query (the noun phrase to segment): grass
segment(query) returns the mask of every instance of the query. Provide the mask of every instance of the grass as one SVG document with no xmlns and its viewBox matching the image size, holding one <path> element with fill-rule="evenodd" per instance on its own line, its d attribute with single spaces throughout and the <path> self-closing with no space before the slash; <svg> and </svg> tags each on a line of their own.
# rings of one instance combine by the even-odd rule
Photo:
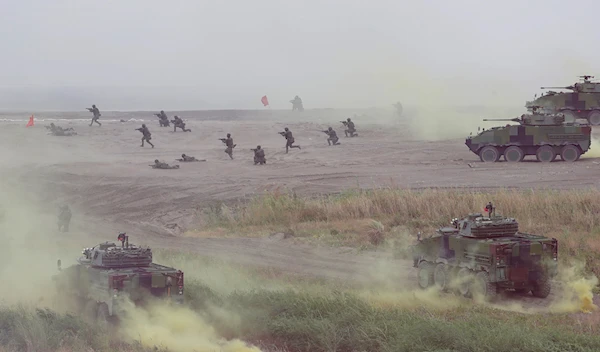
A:
<svg viewBox="0 0 600 352">
<path fill-rule="evenodd" d="M 345 286 L 308 278 L 299 280 L 277 270 L 244 268 L 229 265 L 221 260 L 204 258 L 185 252 L 155 250 L 156 262 L 181 268 L 186 274 L 186 307 L 215 329 L 217 335 L 228 340 L 238 339 L 252 343 L 269 352 L 310 352 L 474 351 L 525 351 L 600 351 L 600 313 L 582 314 L 523 314 L 495 308 L 448 295 L 423 298 L 410 292 L 380 291 L 374 286 L 367 292 Z M 584 258 L 587 262 L 587 268 L 597 273 L 598 263 L 600 191 L 520 191 L 508 190 L 486 193 L 446 190 L 409 191 L 392 188 L 371 191 L 357 191 L 318 198 L 299 198 L 291 194 L 275 193 L 230 207 L 220 206 L 205 212 L 197 234 L 248 235 L 275 232 L 293 233 L 296 239 L 346 246 L 370 248 L 380 246 L 398 248 L 398 243 L 409 242 L 417 231 L 427 232 L 448 224 L 451 218 L 482 211 L 488 201 L 493 201 L 499 213 L 518 218 L 522 230 L 558 238 L 561 258 Z M 119 341 L 112 332 L 94 327 L 77 317 L 32 307 L 0 306 L 0 351 L 124 351 L 158 351 L 135 341 Z M 223 351 L 239 351 L 232 348 Z"/>
<path fill-rule="evenodd" d="M 521 231 L 558 238 L 561 258 L 575 257 L 586 261 L 588 269 L 600 276 L 600 226 L 600 193 L 599 189 L 581 190 L 499 190 L 491 192 L 480 192 L 457 189 L 453 190 L 431 190 L 416 191 L 390 188 L 365 191 L 359 190 L 315 198 L 301 198 L 289 193 L 275 192 L 232 206 L 214 206 L 204 212 L 199 222 L 200 226 L 186 235 L 198 236 L 219 234 L 223 236 L 234 235 L 262 236 L 274 232 L 286 232 L 294 234 L 297 240 L 322 243 L 334 246 L 347 246 L 361 248 L 372 248 L 380 245 L 406 247 L 406 242 L 415 240 L 417 232 L 432 232 L 438 227 L 448 225 L 451 219 L 475 212 L 483 212 L 486 204 L 492 200 L 498 213 L 515 218 L 519 221 Z M 373 226 L 375 220 L 379 225 Z"/>
</svg>

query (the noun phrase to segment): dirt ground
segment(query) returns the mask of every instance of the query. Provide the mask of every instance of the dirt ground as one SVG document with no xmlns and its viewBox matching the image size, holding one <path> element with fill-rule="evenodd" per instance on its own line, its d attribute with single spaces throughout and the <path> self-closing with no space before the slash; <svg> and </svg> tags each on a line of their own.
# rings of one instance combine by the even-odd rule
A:
<svg viewBox="0 0 600 352">
<path fill-rule="evenodd" d="M 188 119 L 189 133 L 159 127 L 156 119 L 145 114 L 128 113 L 125 122 L 102 120 L 104 126 L 88 126 L 87 114 L 83 119 L 57 120 L 58 126 L 75 128 L 77 135 L 72 137 L 51 136 L 43 126 L 51 122 L 39 119 L 33 128 L 24 128 L 24 122 L 4 122 L 0 129 L 1 176 L 4 183 L 26 188 L 31 192 L 36 192 L 50 213 L 55 213 L 58 206 L 66 201 L 74 211 L 73 232 L 86 234 L 102 241 L 116 239 L 117 231 L 127 231 L 133 242 L 149 244 L 155 247 L 183 249 L 205 255 L 227 259 L 236 264 L 273 267 L 290 273 L 368 282 L 379 279 L 376 270 L 382 262 L 392 260 L 390 254 L 376 252 L 357 254 L 347 249 L 333 249 L 294 244 L 283 238 L 190 238 L 179 235 L 192 224 L 197 210 L 215 201 L 231 201 L 278 188 L 286 188 L 300 195 L 337 192 L 356 187 L 367 188 L 386 186 L 413 188 L 436 187 L 459 187 L 485 189 L 508 187 L 531 188 L 579 188 L 600 186 L 598 172 L 600 159 L 594 157 L 600 148 L 594 148 L 577 163 L 556 162 L 544 165 L 533 160 L 514 165 L 501 162 L 485 166 L 463 143 L 469 130 L 442 138 L 423 138 L 422 128 L 416 133 L 413 120 L 381 114 L 374 118 L 367 114 L 354 118 L 360 136 L 353 138 L 344 138 L 343 114 L 323 111 L 316 114 L 308 111 L 301 115 L 281 112 L 253 119 L 238 116 L 230 120 Z M 401 280 L 414 283 L 412 262 L 400 261 L 391 272 Z M 150 129 L 155 148 L 140 147 L 141 132 L 134 130 L 140 127 L 142 118 Z M 288 126 L 302 150 L 292 149 L 285 154 L 285 139 L 277 133 Z M 254 166 L 252 149 L 260 144 L 266 151 L 267 165 Z M 234 160 L 229 159 L 220 140 L 229 132 L 235 141 Z M 331 125 L 337 132 L 342 145 L 328 146 L 323 130 Z M 176 170 L 159 170 L 148 167 L 156 159 L 181 167 Z M 180 163 L 175 161 L 183 152 L 206 162 Z M 528 299 L 525 303 L 534 306 L 548 304 L 540 300 Z M 429 121 L 431 128 L 440 131 L 440 121 Z"/>
</svg>

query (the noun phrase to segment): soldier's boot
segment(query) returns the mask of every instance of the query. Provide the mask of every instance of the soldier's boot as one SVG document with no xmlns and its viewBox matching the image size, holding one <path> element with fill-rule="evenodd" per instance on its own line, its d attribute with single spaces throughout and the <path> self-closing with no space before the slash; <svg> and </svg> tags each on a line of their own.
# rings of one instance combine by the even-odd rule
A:
<svg viewBox="0 0 600 352">
<path fill-rule="evenodd" d="M 154 147 L 154 145 L 149 141 L 147 141 L 148 145 L 149 143 L 153 149 Z"/>
</svg>

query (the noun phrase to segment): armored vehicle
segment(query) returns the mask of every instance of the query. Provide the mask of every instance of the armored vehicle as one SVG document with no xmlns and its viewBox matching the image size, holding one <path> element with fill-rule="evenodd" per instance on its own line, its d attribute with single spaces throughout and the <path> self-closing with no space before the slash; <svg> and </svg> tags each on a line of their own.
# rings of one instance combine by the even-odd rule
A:
<svg viewBox="0 0 600 352">
<path fill-rule="evenodd" d="M 572 123 L 565 123 L 564 115 L 556 114 L 546 114 L 537 112 L 537 107 L 532 107 L 533 114 L 523 114 L 520 118 L 506 119 L 484 119 L 484 121 L 508 121 L 517 122 L 518 126 L 509 124 L 480 131 L 477 135 L 468 137 L 465 143 L 472 152 L 478 155 L 483 162 L 497 162 L 502 155 L 507 162 L 521 162 L 526 155 L 535 155 L 538 161 L 545 162 L 553 162 L 558 154 L 562 160 L 572 162 L 577 160 L 591 148 L 591 126 L 586 124 Z"/>
<path fill-rule="evenodd" d="M 106 242 L 83 250 L 83 256 L 78 259 L 78 263 L 62 270 L 60 259 L 57 264 L 60 272 L 54 278 L 59 294 L 63 297 L 75 302 L 86 317 L 103 323 L 117 321 L 119 316 L 124 313 L 125 303 L 133 302 L 137 305 L 143 305 L 151 297 L 158 297 L 168 299 L 178 303 L 183 303 L 184 276 L 181 270 L 153 263 L 152 252 L 151 248 L 138 246 L 129 243 L 128 237 L 124 232 L 117 236 L 122 245 L 119 246 L 112 242 Z"/>
<path fill-rule="evenodd" d="M 413 248 L 413 256 L 414 266 L 418 268 L 418 285 L 424 289 L 435 285 L 442 290 L 453 288 L 463 295 L 468 296 L 479 293 L 488 298 L 492 298 L 501 290 L 513 290 L 523 293 L 532 292 L 533 296 L 545 298 L 550 294 L 551 288 L 550 279 L 557 274 L 557 256 L 558 244 L 557 239 L 519 232 L 518 222 L 513 218 L 496 215 L 494 207 L 491 202 L 485 207 L 486 216 L 479 213 L 473 213 L 462 219 L 453 219 L 450 227 L 441 228 L 429 238 L 418 237 L 418 242 Z"/>
<path fill-rule="evenodd" d="M 561 87 L 541 87 L 541 89 L 556 89 L 571 90 L 571 92 L 561 92 L 549 91 L 531 101 L 526 102 L 525 107 L 530 108 L 533 106 L 541 106 L 545 113 L 560 113 L 564 115 L 567 122 L 573 122 L 577 119 L 586 119 L 592 125 L 600 125 L 600 82 L 591 82 L 589 78 L 594 78 L 594 76 L 585 75 L 580 77 L 583 81 L 569 86 Z"/>
</svg>

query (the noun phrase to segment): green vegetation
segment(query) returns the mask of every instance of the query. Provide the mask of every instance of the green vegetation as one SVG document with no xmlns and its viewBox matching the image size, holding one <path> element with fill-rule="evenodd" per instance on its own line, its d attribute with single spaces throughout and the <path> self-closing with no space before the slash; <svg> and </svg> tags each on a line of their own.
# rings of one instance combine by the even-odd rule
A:
<svg viewBox="0 0 600 352">
<path fill-rule="evenodd" d="M 558 238 L 560 255 L 563 259 L 573 257 L 586 261 L 588 269 L 600 277 L 600 258 L 597 254 L 600 250 L 600 191 L 596 189 L 584 190 L 516 190 L 506 189 L 489 192 L 480 192 L 458 189 L 416 191 L 390 188 L 365 191 L 359 190 L 315 198 L 300 198 L 293 194 L 276 192 L 230 207 L 224 205 L 208 209 L 202 217 L 203 226 L 191 232 L 189 236 L 220 235 L 247 235 L 258 236 L 273 232 L 292 232 L 297 240 L 316 241 L 336 246 L 346 246 L 368 248 L 380 245 L 397 247 L 401 250 L 410 242 L 418 231 L 427 232 L 448 224 L 452 218 L 475 212 L 483 212 L 486 202 L 493 201 L 498 213 L 517 218 L 520 224 L 521 231 Z"/>
<path fill-rule="evenodd" d="M 214 329 L 218 335 L 228 340 L 240 339 L 261 347 L 262 351 L 283 352 L 320 352 L 471 351 L 475 352 L 600 351 L 600 313 L 596 311 L 590 314 L 526 314 L 497 309 L 447 294 L 423 299 L 417 294 L 389 290 L 382 292 L 376 287 L 363 290 L 313 279 L 301 279 L 270 269 L 239 268 L 215 259 L 202 258 L 192 253 L 155 250 L 156 262 L 181 268 L 186 274 L 186 304 Z M 589 270 L 598 271 L 600 261 L 598 257 L 600 226 L 600 191 L 520 191 L 506 190 L 489 193 L 466 192 L 461 190 L 438 190 L 416 191 L 382 189 L 373 191 L 358 191 L 320 198 L 302 199 L 290 194 L 274 193 L 233 207 L 217 206 L 203 216 L 203 226 L 190 235 L 220 234 L 225 235 L 279 232 L 293 232 L 296 240 L 315 241 L 366 248 L 380 246 L 402 249 L 416 231 L 428 232 L 448 223 L 451 218 L 474 212 L 481 212 L 488 201 L 494 202 L 498 212 L 518 218 L 522 230 L 558 238 L 561 258 L 586 259 Z M 93 327 L 77 317 L 29 307 L 0 307 L 0 352 L 25 351 L 159 351 L 132 341 L 118 341 L 113 332 Z"/>
<path fill-rule="evenodd" d="M 544 315 L 520 314 L 472 305 L 463 305 L 445 309 L 433 309 L 421 304 L 408 309 L 391 305 L 379 306 L 356 295 L 333 290 L 304 292 L 292 289 L 237 291 L 222 295 L 192 279 L 187 285 L 186 298 L 191 308 L 202 313 L 221 336 L 230 339 L 237 338 L 254 343 L 266 351 L 416 351 L 492 351 L 496 352 L 523 351 L 600 351 L 600 339 L 597 315 L 566 315 L 562 314 Z M 67 315 L 61 315 L 45 310 L 32 311 L 24 308 L 4 308 L 0 309 L 0 343 L 6 351 L 145 351 L 142 347 L 132 344 L 117 343 L 108 331 L 93 328 L 77 318 Z M 236 325 L 222 314 L 211 314 L 215 307 L 235 313 L 242 318 Z"/>
</svg>

